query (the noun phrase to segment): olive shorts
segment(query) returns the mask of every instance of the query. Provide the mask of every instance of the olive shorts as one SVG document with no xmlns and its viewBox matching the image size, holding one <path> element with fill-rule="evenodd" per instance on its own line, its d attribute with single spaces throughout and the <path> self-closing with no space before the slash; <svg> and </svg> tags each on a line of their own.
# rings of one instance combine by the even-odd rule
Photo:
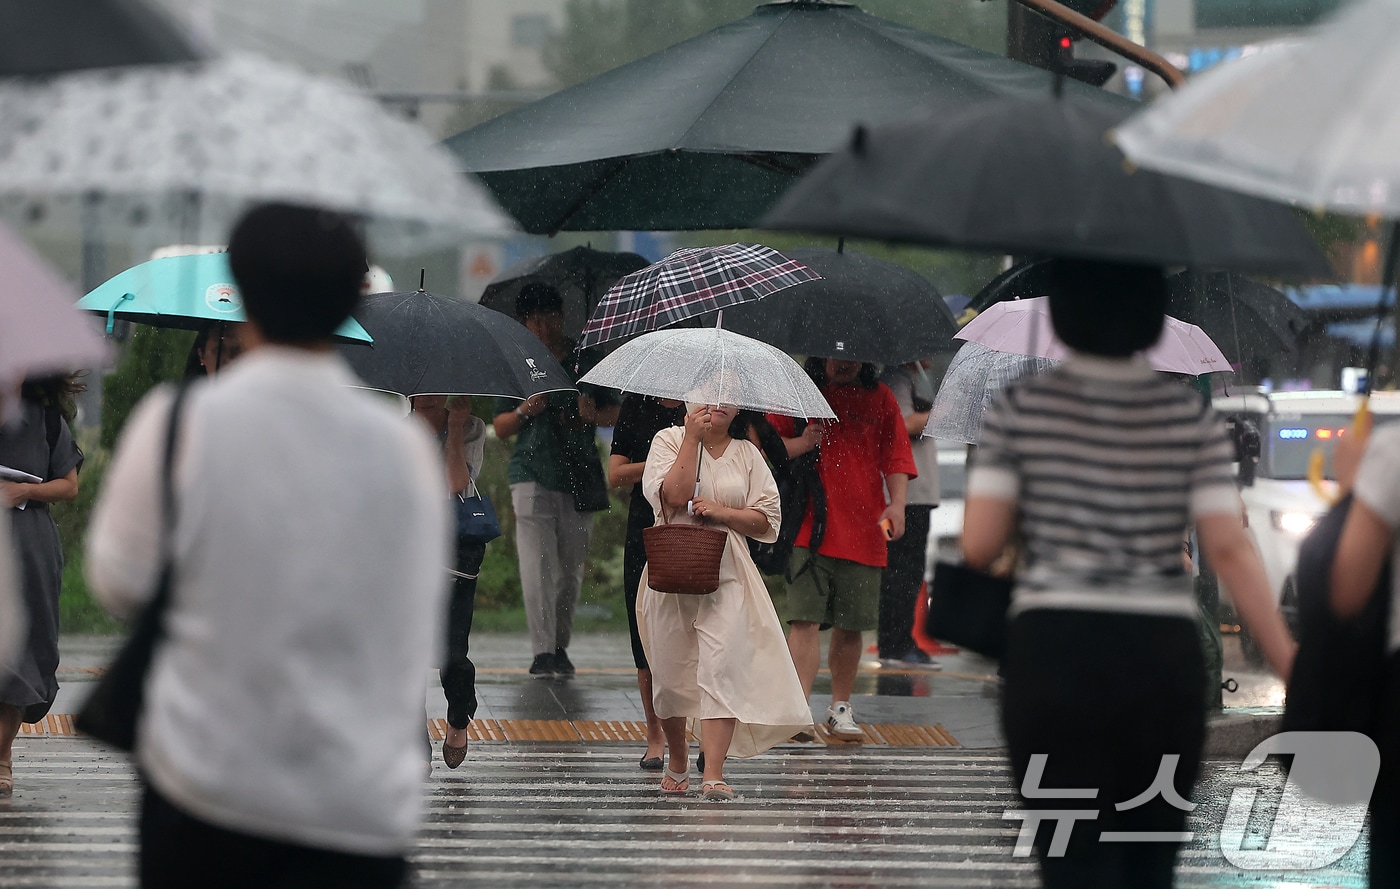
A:
<svg viewBox="0 0 1400 889">
<path fill-rule="evenodd" d="M 877 630 L 879 625 L 879 604 L 882 569 L 848 560 L 812 553 L 806 547 L 796 547 L 793 551 L 790 568 L 793 581 L 787 584 L 789 622 L 817 622 L 823 629 L 833 626 L 850 631 Z"/>
</svg>

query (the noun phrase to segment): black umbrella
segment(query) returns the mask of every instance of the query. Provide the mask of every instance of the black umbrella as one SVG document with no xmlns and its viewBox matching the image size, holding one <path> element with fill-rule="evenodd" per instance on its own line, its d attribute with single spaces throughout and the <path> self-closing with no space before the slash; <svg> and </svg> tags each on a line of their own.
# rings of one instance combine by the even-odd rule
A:
<svg viewBox="0 0 1400 889">
<path fill-rule="evenodd" d="M 586 247 L 576 247 L 569 250 L 525 260 L 503 271 L 488 283 L 479 302 L 484 306 L 514 317 L 517 297 L 521 288 L 529 283 L 537 282 L 549 284 L 559 291 L 563 299 L 565 331 L 569 337 L 577 339 L 598 301 L 618 279 L 649 264 L 648 260 L 636 253 L 599 251 Z"/>
<path fill-rule="evenodd" d="M 79 69 L 198 61 L 206 54 L 170 17 L 141 0 L 0 0 L 0 77 L 49 75 Z"/>
<path fill-rule="evenodd" d="M 1297 352 L 1300 338 L 1317 323 L 1279 290 L 1240 274 L 1220 272 L 1199 273 L 1186 271 L 1168 278 L 1169 300 L 1166 313 L 1181 320 L 1200 326 L 1218 346 L 1232 364 L 1239 365 L 1247 359 Z M 1022 262 L 1003 272 L 986 285 L 969 303 L 969 307 L 979 313 L 999 301 L 1050 295 L 1053 260 L 1040 259 Z"/>
<path fill-rule="evenodd" d="M 375 339 L 371 348 L 345 347 L 341 352 L 368 387 L 407 396 L 473 394 L 525 399 L 539 393 L 575 389 L 571 379 L 538 338 L 515 319 L 473 303 L 421 291 L 373 294 L 365 297 L 355 315 Z"/>
<path fill-rule="evenodd" d="M 1000 273 L 979 291 L 969 302 L 967 308 L 979 314 L 996 302 L 1013 299 L 1025 299 L 1046 296 L 1050 294 L 1051 261 L 1043 259 L 1020 262 Z"/>
<path fill-rule="evenodd" d="M 552 233 L 561 230 L 681 230 L 750 227 L 819 156 L 839 146 L 853 124 L 900 120 L 916 107 L 931 105 L 948 112 L 999 97 L 1050 95 L 1053 76 L 1043 70 L 869 15 L 846 3 L 805 0 L 763 4 L 747 17 L 608 72 L 486 122 L 446 140 L 466 171 L 477 174 L 527 232 Z M 1082 83 L 1065 84 L 1066 102 L 1129 108 L 1136 104 Z"/>
<path fill-rule="evenodd" d="M 1283 353 L 1294 353 L 1299 350 L 1301 337 L 1319 324 L 1284 294 L 1275 288 L 1239 274 L 1182 272 L 1169 278 L 1169 299 L 1167 313 L 1202 327 L 1232 363 L 1239 364 L 1250 358 L 1266 358 Z"/>
<path fill-rule="evenodd" d="M 898 364 L 957 349 L 960 344 L 951 339 L 958 326 L 940 294 L 930 282 L 910 269 L 860 253 L 850 253 L 821 248 L 795 248 L 784 253 L 821 275 L 823 279 L 801 284 L 759 300 L 724 310 L 723 326 L 793 354 L 838 358 L 883 364 Z"/>
<path fill-rule="evenodd" d="M 768 227 L 980 250 L 1308 276 L 1330 276 L 1328 263 L 1297 215 L 1283 205 L 1160 174 L 1127 169 L 1122 154 L 1105 140 L 1105 133 L 1124 117 L 1119 113 L 1048 99 L 1038 102 L 991 102 L 967 111 L 872 129 L 857 128 L 847 147 L 821 164 L 788 193 L 762 223 Z"/>
</svg>

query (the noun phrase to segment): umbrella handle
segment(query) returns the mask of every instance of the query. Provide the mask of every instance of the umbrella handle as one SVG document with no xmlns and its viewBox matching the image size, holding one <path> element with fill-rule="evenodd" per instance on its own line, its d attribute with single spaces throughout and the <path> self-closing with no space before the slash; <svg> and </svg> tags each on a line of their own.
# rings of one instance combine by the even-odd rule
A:
<svg viewBox="0 0 1400 889">
<path fill-rule="evenodd" d="M 1317 448 L 1311 454 L 1308 467 L 1308 480 L 1315 494 L 1330 506 L 1335 504 L 1340 498 L 1337 491 L 1326 487 L 1323 478 L 1325 455 L 1322 448 Z M 1369 412 L 1369 395 L 1363 395 L 1352 422 L 1353 429 L 1366 419 Z"/>
<path fill-rule="evenodd" d="M 135 295 L 129 292 L 121 295 L 112 305 L 107 312 L 105 331 L 109 336 L 114 333 L 115 313 L 122 302 L 135 299 Z"/>
</svg>

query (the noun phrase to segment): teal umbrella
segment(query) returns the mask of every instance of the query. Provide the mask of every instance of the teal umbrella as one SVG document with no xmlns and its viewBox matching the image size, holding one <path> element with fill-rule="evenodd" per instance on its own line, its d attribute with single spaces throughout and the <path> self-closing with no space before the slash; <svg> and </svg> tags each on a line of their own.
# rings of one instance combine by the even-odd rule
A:
<svg viewBox="0 0 1400 889">
<path fill-rule="evenodd" d="M 79 309 L 105 316 L 110 334 L 117 319 L 157 326 L 195 330 L 208 322 L 242 322 L 247 320 L 241 297 L 232 275 L 225 252 L 164 257 L 147 261 L 122 272 L 95 288 L 76 304 Z M 337 330 L 336 336 L 340 341 L 370 343 L 374 339 L 351 317 Z"/>
</svg>

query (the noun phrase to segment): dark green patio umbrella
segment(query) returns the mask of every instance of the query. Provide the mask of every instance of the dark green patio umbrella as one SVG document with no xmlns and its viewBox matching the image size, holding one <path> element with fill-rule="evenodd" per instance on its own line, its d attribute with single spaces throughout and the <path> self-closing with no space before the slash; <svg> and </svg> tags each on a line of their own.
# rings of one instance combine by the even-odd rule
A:
<svg viewBox="0 0 1400 889">
<path fill-rule="evenodd" d="M 750 227 L 795 179 L 825 153 L 841 146 L 855 123 L 877 124 L 902 119 L 919 107 L 959 110 L 994 97 L 1049 97 L 1054 76 L 1042 70 L 875 17 L 847 3 L 803 0 L 763 4 L 744 19 L 725 25 L 493 119 L 446 140 L 466 171 L 478 175 L 528 233 L 553 233 L 560 230 L 686 230 Z M 1133 102 L 1072 80 L 1064 85 L 1066 102 L 1106 107 L 1131 107 Z"/>
</svg>

